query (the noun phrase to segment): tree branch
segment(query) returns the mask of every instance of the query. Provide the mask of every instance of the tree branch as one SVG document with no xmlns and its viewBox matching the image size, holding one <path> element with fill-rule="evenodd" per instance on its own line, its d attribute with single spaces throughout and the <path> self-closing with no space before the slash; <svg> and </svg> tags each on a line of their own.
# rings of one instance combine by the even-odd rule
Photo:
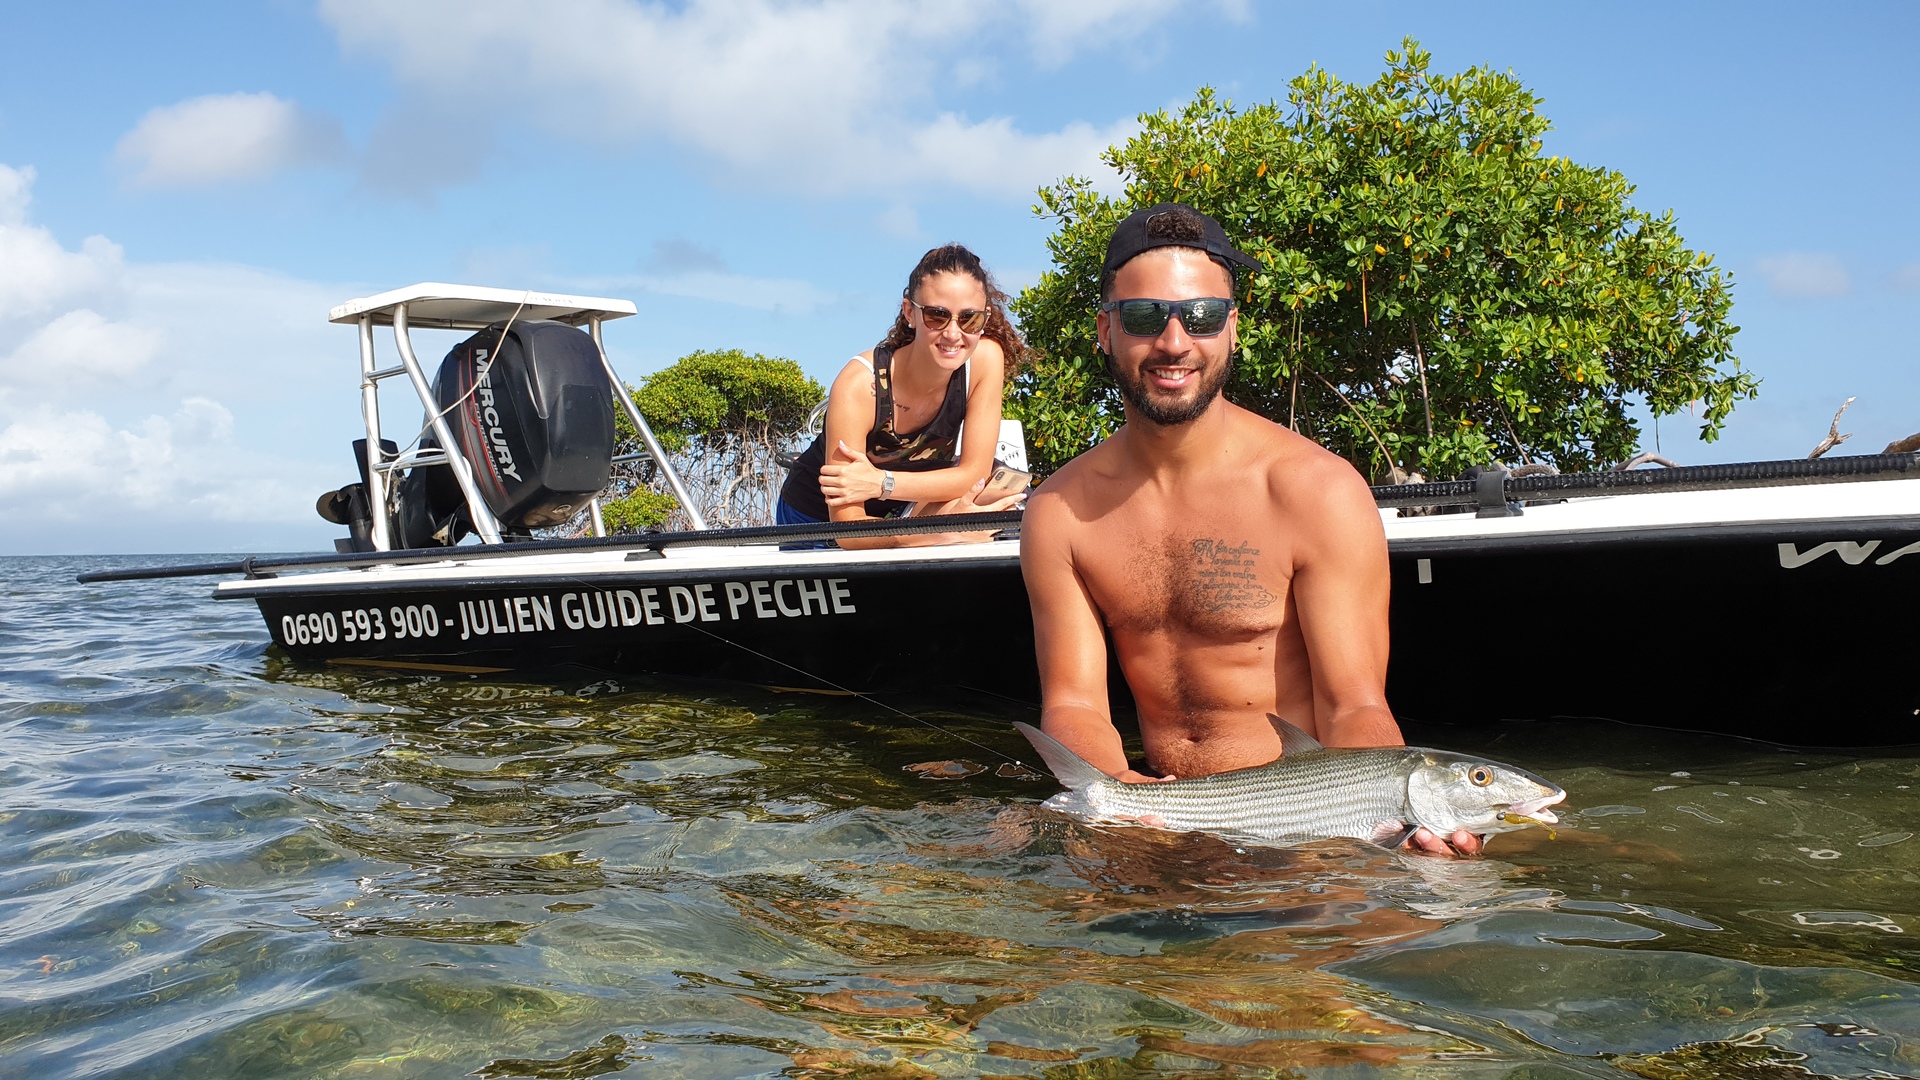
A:
<svg viewBox="0 0 1920 1080">
<path fill-rule="evenodd" d="M 1314 371 L 1315 376 L 1341 399 L 1366 428 L 1380 450 L 1389 468 L 1395 467 L 1393 455 L 1388 450 L 1372 425 L 1342 391 L 1318 372 Z"/>
<path fill-rule="evenodd" d="M 1424 357 L 1416 324 L 1410 324 L 1415 351 L 1428 441 L 1432 441 L 1434 437 L 1432 418 L 1432 412 L 1429 395 Z"/>
<path fill-rule="evenodd" d="M 1816 459 L 1846 440 L 1852 437 L 1852 433 L 1842 434 L 1838 432 L 1838 421 L 1856 397 L 1849 397 L 1835 413 L 1828 434 L 1808 456 L 1808 460 Z"/>
<path fill-rule="evenodd" d="M 1905 438 L 1889 444 L 1881 453 L 1885 454 L 1912 453 L 1920 450 L 1920 433 L 1916 433 Z"/>
</svg>

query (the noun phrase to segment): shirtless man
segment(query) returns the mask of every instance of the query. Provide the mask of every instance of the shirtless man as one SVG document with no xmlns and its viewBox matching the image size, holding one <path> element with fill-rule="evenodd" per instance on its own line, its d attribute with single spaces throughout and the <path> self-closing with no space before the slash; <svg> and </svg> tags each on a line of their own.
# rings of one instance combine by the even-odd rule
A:
<svg viewBox="0 0 1920 1080">
<path fill-rule="evenodd" d="M 1283 717 L 1330 746 L 1402 745 L 1404 740 L 1386 702 L 1389 580 L 1385 535 L 1368 486 L 1349 464 L 1326 449 L 1223 399 L 1236 334 L 1232 264 L 1252 269 L 1260 264 L 1231 246 L 1216 221 L 1177 203 L 1135 212 L 1115 229 L 1105 260 L 1096 338 L 1124 400 L 1127 422 L 1107 440 L 1064 466 L 1032 495 L 1022 527 L 1022 567 L 1033 610 L 1043 701 L 1042 728 L 1100 769 L 1130 783 L 1198 776 L 1268 763 L 1282 754 L 1268 713 Z M 1106 633 L 1136 701 L 1151 777 L 1130 767 L 1108 708 Z M 1431 852 L 1479 851 L 1479 838 L 1462 831 L 1444 840 L 1423 829 L 1408 843 Z"/>
</svg>

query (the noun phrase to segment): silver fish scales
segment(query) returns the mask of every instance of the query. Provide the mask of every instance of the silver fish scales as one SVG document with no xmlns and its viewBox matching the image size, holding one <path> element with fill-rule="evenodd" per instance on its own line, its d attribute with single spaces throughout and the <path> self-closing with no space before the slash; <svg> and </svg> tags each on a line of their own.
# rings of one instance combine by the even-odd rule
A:
<svg viewBox="0 0 1920 1080">
<path fill-rule="evenodd" d="M 1405 777 L 1412 765 L 1406 753 L 1374 751 L 1347 753 L 1303 763 L 1296 758 L 1288 769 L 1278 768 L 1278 763 L 1188 780 L 1148 784 L 1098 783 L 1086 793 L 1102 812 L 1117 817 L 1158 817 L 1170 830 L 1232 833 L 1269 838 L 1321 836 L 1370 836 L 1380 821 L 1405 821 L 1413 815 L 1406 796 Z"/>
<path fill-rule="evenodd" d="M 1099 819 L 1131 820 L 1179 831 L 1199 831 L 1264 840 L 1299 840 L 1343 836 L 1396 846 L 1418 826 L 1446 836 L 1461 828 L 1481 835 L 1559 820 L 1547 808 L 1566 797 L 1560 788 L 1512 766 L 1446 751 L 1415 747 L 1329 749 L 1291 725 L 1271 717 L 1283 741 L 1283 756 L 1274 763 L 1198 778 L 1152 783 L 1125 784 L 1099 771 L 1056 740 L 1029 725 L 1017 724 L 1069 791 L 1047 801 L 1049 807 Z"/>
</svg>

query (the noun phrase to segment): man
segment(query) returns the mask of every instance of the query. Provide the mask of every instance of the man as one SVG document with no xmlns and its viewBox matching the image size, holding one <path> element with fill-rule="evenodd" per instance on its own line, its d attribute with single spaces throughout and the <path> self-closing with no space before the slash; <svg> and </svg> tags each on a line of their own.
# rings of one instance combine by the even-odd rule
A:
<svg viewBox="0 0 1920 1080">
<path fill-rule="evenodd" d="M 1180 204 L 1165 203 L 1132 214 L 1115 229 L 1105 259 L 1096 341 L 1122 394 L 1127 421 L 1113 436 L 1060 469 L 1031 497 L 1022 528 L 1022 566 L 1032 605 L 1042 686 L 1044 729 L 1101 770 L 1130 782 L 1198 776 L 1268 763 L 1282 754 L 1268 714 L 1281 716 L 1330 746 L 1402 745 L 1403 737 L 1386 703 L 1389 579 L 1384 532 L 1367 484 L 1348 463 L 1309 440 L 1224 400 L 1237 328 L 1233 268 L 1260 265 L 1230 244 L 1216 221 Z M 1109 634 L 1134 697 L 1148 760 L 1158 778 L 1132 769 L 1109 714 L 1105 635 Z M 1410 843 L 1443 854 L 1448 842 L 1422 829 Z M 1461 831 L 1448 838 L 1461 852 L 1479 851 L 1479 838 Z"/>
</svg>

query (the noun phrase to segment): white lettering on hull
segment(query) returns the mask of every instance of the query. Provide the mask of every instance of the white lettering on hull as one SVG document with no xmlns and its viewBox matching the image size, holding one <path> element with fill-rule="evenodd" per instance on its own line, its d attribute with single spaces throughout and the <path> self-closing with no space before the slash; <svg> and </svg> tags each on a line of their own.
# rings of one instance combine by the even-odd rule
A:
<svg viewBox="0 0 1920 1080">
<path fill-rule="evenodd" d="M 1863 543 L 1852 541 L 1840 541 L 1821 543 L 1801 553 L 1793 543 L 1778 543 L 1779 562 L 1783 568 L 1794 569 L 1807 564 L 1830 553 L 1835 553 L 1848 565 L 1860 565 L 1876 550 L 1882 541 L 1875 539 Z M 1883 565 L 1898 557 L 1898 554 L 1882 560 L 1879 564 Z"/>
<path fill-rule="evenodd" d="M 453 616 L 443 616 L 433 603 L 375 608 L 319 609 L 282 616 L 275 631 L 283 646 L 439 638 L 444 628 L 449 640 L 581 633 L 677 623 L 806 618 L 857 614 L 848 578 L 731 581 L 602 590 L 547 591 L 453 601 Z"/>
</svg>

